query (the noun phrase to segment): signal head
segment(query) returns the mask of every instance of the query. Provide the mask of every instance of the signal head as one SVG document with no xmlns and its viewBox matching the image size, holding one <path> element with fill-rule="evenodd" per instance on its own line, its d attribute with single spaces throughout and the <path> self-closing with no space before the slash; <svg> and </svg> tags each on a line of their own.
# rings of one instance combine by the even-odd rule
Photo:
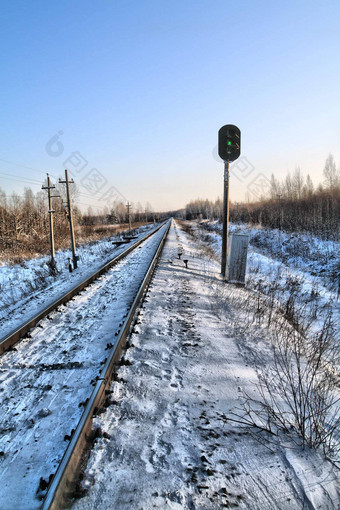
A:
<svg viewBox="0 0 340 510">
<path fill-rule="evenodd" d="M 226 125 L 221 127 L 218 133 L 218 153 L 221 158 L 225 161 L 233 161 L 237 159 L 240 155 L 240 130 L 237 126 L 231 125 Z"/>
</svg>

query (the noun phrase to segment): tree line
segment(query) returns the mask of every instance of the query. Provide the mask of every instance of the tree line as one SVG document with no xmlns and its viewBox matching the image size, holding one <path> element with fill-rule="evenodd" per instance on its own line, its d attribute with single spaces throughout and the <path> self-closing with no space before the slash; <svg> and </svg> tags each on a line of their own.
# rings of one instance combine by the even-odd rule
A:
<svg viewBox="0 0 340 510">
<path fill-rule="evenodd" d="M 112 207 L 105 206 L 100 210 L 94 212 L 92 207 L 89 206 L 86 213 L 82 214 L 81 225 L 91 225 L 125 224 L 129 222 L 129 214 L 125 203 L 119 202 L 115 202 Z M 147 202 L 144 208 L 140 202 L 132 205 L 130 212 L 130 218 L 132 222 L 151 222 L 159 218 L 159 213 L 154 212 L 149 202 Z"/>
<path fill-rule="evenodd" d="M 336 166 L 333 156 L 329 154 L 323 172 L 324 181 L 315 187 L 309 174 L 305 178 L 298 167 L 293 174 L 289 174 L 281 181 L 271 175 L 269 194 L 256 201 L 244 203 L 230 203 L 230 221 L 237 223 L 246 223 L 271 228 L 276 228 L 291 232 L 295 231 L 308 232 L 327 240 L 340 240 L 340 171 Z M 201 218 L 222 220 L 222 210 L 223 204 L 220 199 L 213 201 L 197 199 L 187 204 L 184 212 L 187 219 Z"/>
<path fill-rule="evenodd" d="M 237 223 L 246 223 L 290 231 L 307 231 L 328 240 L 338 240 L 340 236 L 340 173 L 331 154 L 326 161 L 323 173 L 324 181 L 315 188 L 309 175 L 304 177 L 298 167 L 292 175 L 288 174 L 281 182 L 272 175 L 270 182 L 270 190 L 268 195 L 255 202 L 239 203 L 230 203 L 230 221 Z M 47 195 L 46 191 L 32 192 L 31 188 L 26 188 L 22 194 L 13 193 L 9 196 L 0 189 L 0 248 L 1 258 L 13 260 L 49 252 L 49 219 Z M 184 210 L 161 214 L 152 212 L 151 205 L 147 203 L 145 208 L 139 202 L 131 208 L 131 222 L 151 222 L 167 215 L 177 215 L 191 219 L 197 218 L 222 220 L 222 200 L 218 199 L 214 201 L 197 199 L 187 204 Z M 117 202 L 94 213 L 91 207 L 83 214 L 75 204 L 73 208 L 74 221 L 79 233 L 83 226 L 89 236 L 93 227 L 128 223 L 129 219 L 126 204 Z M 63 249 L 69 245 L 69 226 L 64 204 L 65 198 L 65 186 L 57 183 L 55 192 L 61 197 L 53 199 L 53 211 L 56 249 Z M 77 202 L 78 192 L 75 184 L 72 185 L 73 205 Z"/>
<path fill-rule="evenodd" d="M 19 259 L 21 255 L 25 255 L 46 252 L 49 246 L 49 226 L 47 196 L 43 191 L 34 194 L 30 188 L 25 188 L 23 195 L 13 193 L 8 197 L 0 188 L 0 246 L 2 257 L 6 258 L 7 254 Z M 55 240 L 61 241 L 66 238 L 68 231 L 68 224 L 65 212 L 61 201 L 54 200 L 53 205 L 55 211 L 54 215 L 55 221 Z"/>
<path fill-rule="evenodd" d="M 46 191 L 33 192 L 30 188 L 25 188 L 22 194 L 14 193 L 7 195 L 0 187 L 0 259 L 15 262 L 21 262 L 23 258 L 49 253 L 50 241 L 48 200 Z M 117 201 L 110 207 L 105 207 L 95 213 L 90 206 L 86 213 L 82 213 L 76 204 L 72 206 L 74 224 L 78 235 L 76 240 L 83 241 L 92 239 L 96 226 L 106 226 L 129 223 L 129 219 L 126 204 Z M 52 199 L 54 231 L 54 237 L 56 249 L 64 249 L 70 245 L 69 225 L 65 203 L 66 199 L 64 186 L 58 183 L 52 194 L 59 196 Z M 138 222 L 152 222 L 160 216 L 153 212 L 150 203 L 144 209 L 139 203 L 131 208 L 130 217 L 132 224 Z M 71 190 L 73 204 L 77 203 L 78 193 L 75 183 L 73 184 Z M 108 235 L 113 231 L 102 229 L 99 234 Z"/>
</svg>

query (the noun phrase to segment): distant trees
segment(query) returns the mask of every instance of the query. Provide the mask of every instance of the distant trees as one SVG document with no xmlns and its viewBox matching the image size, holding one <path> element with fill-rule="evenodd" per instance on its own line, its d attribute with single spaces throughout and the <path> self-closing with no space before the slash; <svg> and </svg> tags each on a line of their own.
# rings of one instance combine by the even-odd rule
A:
<svg viewBox="0 0 340 510">
<path fill-rule="evenodd" d="M 89 206 L 86 213 L 80 215 L 79 220 L 79 224 L 86 227 L 90 226 L 127 224 L 129 220 L 126 204 L 118 201 L 113 203 L 110 207 L 106 206 L 99 210 L 94 211 L 92 207 Z M 147 202 L 144 208 L 140 202 L 136 204 L 131 204 L 130 214 L 132 223 L 143 222 L 152 222 L 159 217 L 159 213 L 154 213 L 149 202 Z"/>
<path fill-rule="evenodd" d="M 335 163 L 333 156 L 329 155 L 326 161 L 323 172 L 323 182 L 315 189 L 310 175 L 303 176 L 299 167 L 296 168 L 293 174 L 289 174 L 281 181 L 272 175 L 270 181 L 270 188 L 268 196 L 256 202 L 240 203 L 230 203 L 230 221 L 238 223 L 247 223 L 261 225 L 265 227 L 282 229 L 288 231 L 307 231 L 328 240 L 338 240 L 340 236 L 340 172 Z M 222 219 L 222 203 L 220 199 L 214 202 L 207 200 L 197 199 L 188 203 L 185 209 L 186 218 Z"/>
<path fill-rule="evenodd" d="M 297 167 L 292 176 L 289 172 L 287 175 L 281 182 L 272 174 L 270 181 L 270 185 L 269 197 L 272 199 L 276 199 L 281 196 L 286 199 L 293 200 L 299 200 L 312 194 L 314 190 L 313 182 L 309 174 L 307 175 L 306 179 L 304 178 L 299 167 Z"/>
<path fill-rule="evenodd" d="M 23 195 L 12 193 L 9 197 L 0 189 L 0 248 L 3 256 L 9 255 L 19 258 L 24 255 L 47 252 L 49 245 L 49 231 L 47 197 L 43 191 L 34 194 L 30 188 L 25 188 Z M 58 241 L 66 238 L 68 231 L 68 224 L 62 204 L 60 200 L 54 199 L 53 206 L 55 211 L 54 215 L 55 219 L 55 239 Z"/>
<path fill-rule="evenodd" d="M 186 219 L 190 220 L 195 218 L 208 219 L 222 219 L 222 202 L 219 198 L 214 202 L 210 201 L 206 199 L 197 199 L 192 201 L 187 205 L 185 209 L 185 213 Z"/>
<path fill-rule="evenodd" d="M 248 204 L 242 214 L 243 220 L 273 228 L 281 228 L 288 231 L 308 231 L 326 239 L 339 239 L 340 229 L 340 173 L 335 164 L 333 156 L 329 155 L 326 161 L 323 173 L 324 181 L 315 189 L 310 175 L 304 178 L 298 167 L 292 176 L 289 173 L 281 183 L 272 176 L 271 181 L 270 198 L 253 204 Z"/>
<path fill-rule="evenodd" d="M 336 168 L 336 165 L 333 157 L 331 153 L 327 159 L 325 165 L 323 175 L 324 173 L 324 179 L 325 187 L 333 191 L 335 189 L 339 187 L 340 185 L 340 173 L 339 169 Z"/>
<path fill-rule="evenodd" d="M 1 258 L 19 262 L 24 258 L 31 257 L 37 253 L 42 254 L 49 253 L 50 246 L 49 231 L 49 222 L 47 192 L 42 190 L 34 194 L 30 188 L 25 188 L 23 194 L 12 193 L 9 197 L 4 191 L 0 189 L 0 246 Z M 74 183 L 71 189 L 73 203 L 72 207 L 74 224 L 76 228 L 76 237 L 84 233 L 84 239 L 91 239 L 94 230 L 103 236 L 110 234 L 108 229 L 95 227 L 126 223 L 128 223 L 128 215 L 126 204 L 119 202 L 112 203 L 110 207 L 105 206 L 100 210 L 94 211 L 90 205 L 84 215 L 75 204 L 78 192 Z M 52 193 L 59 196 L 52 199 L 55 244 L 56 249 L 63 249 L 69 245 L 69 225 L 65 209 L 66 199 L 66 193 L 64 184 L 57 183 Z M 132 206 L 131 217 L 132 222 L 145 221 L 151 222 L 159 218 L 159 214 L 152 211 L 152 206 L 148 202 L 145 207 L 138 203 Z"/>
</svg>

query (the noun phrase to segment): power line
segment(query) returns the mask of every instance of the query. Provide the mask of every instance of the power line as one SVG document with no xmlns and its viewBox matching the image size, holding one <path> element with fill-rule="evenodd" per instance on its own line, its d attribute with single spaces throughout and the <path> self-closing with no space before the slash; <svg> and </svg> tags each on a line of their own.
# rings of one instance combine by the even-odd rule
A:
<svg viewBox="0 0 340 510">
<path fill-rule="evenodd" d="M 12 180 L 18 180 L 19 182 L 23 182 L 33 184 L 37 184 L 41 185 L 41 181 L 38 181 L 33 179 L 29 179 L 25 178 L 25 179 L 20 176 L 15 175 L 11 174 L 1 173 L 0 171 L 0 176 L 5 179 Z"/>
<path fill-rule="evenodd" d="M 2 158 L 0 158 L 0 161 L 2 161 L 9 164 L 20 167 L 28 169 L 45 175 L 46 173 L 46 171 L 39 170 L 35 168 L 25 165 L 10 161 L 6 160 Z M 56 179 L 58 178 L 52 175 L 52 177 L 56 178 Z"/>
<path fill-rule="evenodd" d="M 6 177 L 2 177 L 6 180 L 12 180 L 16 182 L 19 182 L 28 184 L 36 186 L 41 186 L 41 182 L 33 180 L 34 179 L 29 180 L 23 179 L 19 176 L 14 176 L 10 177 L 10 174 L 1 173 L 0 171 L 0 176 L 4 176 Z M 78 195 L 80 195 L 86 198 L 93 198 L 93 196 L 87 194 L 80 191 L 78 191 Z"/>
<path fill-rule="evenodd" d="M 85 205 L 93 207 L 101 208 L 103 206 L 97 206 L 93 204 L 80 202 L 78 202 L 75 204 Z M 0 197 L 12 198 L 12 193 L 11 195 L 4 193 L 3 194 L 0 190 Z M 17 197 L 26 198 L 26 195 L 20 194 L 16 194 L 18 193 L 13 192 L 16 198 Z M 32 197 L 35 198 L 37 197 Z M 60 198 L 62 197 L 57 197 Z"/>
<path fill-rule="evenodd" d="M 41 170 L 36 169 L 36 168 L 21 164 L 3 159 L 4 158 L 0 158 L 0 161 L 2 161 L 9 164 L 20 167 L 35 171 L 36 172 L 41 174 L 46 175 L 46 170 L 43 171 Z M 49 171 L 49 175 L 55 179 L 58 180 L 59 178 L 58 176 L 54 175 L 50 172 Z M 86 195 L 90 198 L 93 198 L 89 195 Z M 2 174 L 5 175 L 10 175 L 8 174 Z M 20 179 L 20 176 L 16 176 L 19 177 Z M 41 182 L 38 183 L 41 184 Z"/>
<path fill-rule="evenodd" d="M 81 202 L 76 201 L 75 205 L 83 205 L 95 208 L 101 209 L 106 206 L 100 206 L 93 204 Z M 12 193 L 11 195 L 4 193 L 3 194 L 0 190 L 0 197 L 12 198 Z M 15 197 L 26 198 L 27 196 L 22 194 L 18 194 L 14 192 Z M 36 198 L 35 196 L 32 198 Z M 91 196 L 90 198 L 92 198 Z"/>
</svg>

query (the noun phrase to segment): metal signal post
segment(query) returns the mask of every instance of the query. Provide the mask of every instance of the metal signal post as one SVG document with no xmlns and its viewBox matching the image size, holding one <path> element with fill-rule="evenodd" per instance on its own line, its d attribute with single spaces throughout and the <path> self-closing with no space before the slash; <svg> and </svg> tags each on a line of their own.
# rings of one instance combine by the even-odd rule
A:
<svg viewBox="0 0 340 510">
<path fill-rule="evenodd" d="M 229 167 L 230 161 L 233 161 L 239 157 L 240 153 L 240 129 L 234 125 L 226 125 L 221 127 L 218 133 L 218 154 L 224 162 L 224 182 L 223 215 L 222 242 L 221 273 L 224 279 L 226 275 L 228 244 L 229 216 Z"/>
<path fill-rule="evenodd" d="M 226 275 L 227 254 L 228 244 L 229 217 L 229 161 L 225 161 L 224 168 L 224 184 L 223 207 L 223 216 L 222 239 L 222 250 L 221 269 L 221 273 L 224 278 Z"/>
</svg>

